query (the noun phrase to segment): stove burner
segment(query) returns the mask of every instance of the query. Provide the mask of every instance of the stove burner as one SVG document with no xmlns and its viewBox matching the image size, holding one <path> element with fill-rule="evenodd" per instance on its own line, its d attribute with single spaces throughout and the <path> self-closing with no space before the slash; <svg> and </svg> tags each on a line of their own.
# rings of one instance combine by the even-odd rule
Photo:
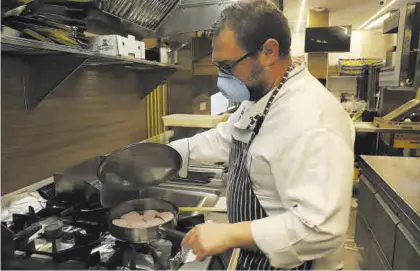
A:
<svg viewBox="0 0 420 271">
<path fill-rule="evenodd" d="M 85 206 L 62 204 L 55 199 L 47 199 L 46 207 L 37 212 L 29 205 L 26 214 L 13 214 L 13 220 L 11 224 L 2 224 L 2 231 L 10 233 L 10 239 L 6 242 L 6 238 L 2 238 L 2 252 L 6 247 L 11 248 L 9 261 L 2 263 L 2 268 L 7 269 L 107 269 L 115 270 L 132 269 L 152 270 L 157 269 L 168 269 L 170 260 L 180 249 L 181 239 L 169 236 L 150 243 L 134 244 L 117 240 L 109 234 L 107 217 L 109 209 L 97 205 Z M 179 219 L 177 229 L 181 231 L 186 232 L 194 226 L 204 222 L 204 217 L 199 215 L 185 219 Z M 54 188 L 50 184 L 48 191 Z"/>
<path fill-rule="evenodd" d="M 111 269 L 118 267 L 123 267 L 128 268 L 132 270 L 152 270 L 156 269 L 161 270 L 169 268 L 169 260 L 171 253 L 172 243 L 166 240 L 160 240 L 156 241 L 152 244 L 146 243 L 137 243 L 137 244 L 125 242 L 117 240 L 115 242 L 115 253 L 108 263 L 108 267 Z M 170 244 L 169 250 L 162 247 L 162 243 L 166 245 Z M 166 254 L 161 253 L 164 251 Z"/>
<path fill-rule="evenodd" d="M 61 221 L 57 221 L 44 227 L 44 235 L 47 241 L 51 241 L 52 245 L 52 253 L 56 253 L 58 252 L 57 245 L 57 238 L 59 238 L 62 234 L 63 224 Z"/>
<path fill-rule="evenodd" d="M 53 223 L 46 226 L 45 225 L 44 232 L 45 236 L 47 239 L 48 240 L 53 240 L 61 236 L 62 234 L 63 224 L 61 221 L 57 221 Z"/>
</svg>

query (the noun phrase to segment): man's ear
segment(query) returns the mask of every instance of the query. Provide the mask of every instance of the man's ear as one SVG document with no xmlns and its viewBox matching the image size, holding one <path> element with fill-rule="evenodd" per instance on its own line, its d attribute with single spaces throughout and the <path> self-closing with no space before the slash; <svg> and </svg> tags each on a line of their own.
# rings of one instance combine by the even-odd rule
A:
<svg viewBox="0 0 420 271">
<path fill-rule="evenodd" d="M 269 38 L 271 39 L 266 40 L 263 45 L 262 47 L 262 51 L 264 55 L 263 60 L 265 63 L 261 63 L 265 66 L 268 66 L 274 63 L 279 57 L 279 44 L 277 40 Z"/>
<path fill-rule="evenodd" d="M 270 38 L 266 40 L 266 41 L 263 45 L 262 50 L 265 56 L 265 59 L 270 63 L 266 63 L 268 64 L 266 65 L 271 64 L 278 59 L 279 55 L 279 43 L 274 39 Z"/>
</svg>

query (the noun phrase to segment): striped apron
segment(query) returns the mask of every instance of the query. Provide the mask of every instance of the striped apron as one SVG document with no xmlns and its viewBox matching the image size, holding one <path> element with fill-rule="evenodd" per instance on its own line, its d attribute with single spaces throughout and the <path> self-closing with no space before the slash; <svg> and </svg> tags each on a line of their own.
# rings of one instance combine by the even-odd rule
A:
<svg viewBox="0 0 420 271">
<path fill-rule="evenodd" d="M 247 156 L 249 148 L 259 129 L 275 97 L 284 83 L 287 81 L 289 73 L 293 67 L 291 64 L 277 88 L 273 92 L 262 115 L 253 131 L 250 141 L 247 143 L 236 140 L 232 138 L 229 161 L 229 171 L 227 191 L 227 207 L 229 222 L 235 223 L 260 219 L 268 216 L 254 193 L 250 176 L 247 164 Z M 276 268 L 271 266 L 268 258 L 261 250 L 241 249 L 237 265 L 237 270 L 276 270 Z M 312 266 L 312 261 L 308 261 L 292 270 L 310 270 Z"/>
</svg>

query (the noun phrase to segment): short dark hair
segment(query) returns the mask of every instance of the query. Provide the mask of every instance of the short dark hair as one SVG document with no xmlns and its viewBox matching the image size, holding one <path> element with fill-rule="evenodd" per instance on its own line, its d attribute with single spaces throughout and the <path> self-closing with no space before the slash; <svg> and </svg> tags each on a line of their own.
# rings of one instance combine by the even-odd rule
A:
<svg viewBox="0 0 420 271">
<path fill-rule="evenodd" d="M 221 12 L 221 16 L 214 24 L 211 33 L 214 38 L 225 28 L 228 27 L 235 33 L 238 44 L 249 52 L 258 51 L 267 39 L 272 38 L 278 41 L 279 45 L 279 54 L 284 57 L 290 55 L 291 38 L 291 34 L 287 19 L 274 3 L 267 0 L 254 0 L 250 1 L 240 1 L 229 6 Z"/>
</svg>

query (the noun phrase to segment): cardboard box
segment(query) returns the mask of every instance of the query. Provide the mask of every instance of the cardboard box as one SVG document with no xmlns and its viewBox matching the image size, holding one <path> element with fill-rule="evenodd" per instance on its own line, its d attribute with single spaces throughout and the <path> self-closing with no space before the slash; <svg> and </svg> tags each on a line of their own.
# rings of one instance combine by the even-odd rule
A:
<svg viewBox="0 0 420 271">
<path fill-rule="evenodd" d="M 211 106 L 210 101 L 210 97 L 208 93 L 201 93 L 201 94 L 194 97 L 193 96 L 192 103 L 193 114 L 206 115 L 210 115 L 211 113 L 211 109 L 210 111 Z M 206 106 L 204 110 L 201 109 L 203 108 L 202 105 L 204 103 L 206 103 Z"/>
<path fill-rule="evenodd" d="M 106 55 L 132 57 L 140 59 L 145 59 L 145 46 L 144 42 L 135 40 L 134 36 L 128 35 L 127 38 L 117 35 L 100 35 L 100 36 L 89 37 L 89 48 L 92 50 Z"/>
<path fill-rule="evenodd" d="M 160 62 L 163 63 L 168 64 L 169 62 L 169 52 L 170 52 L 168 48 L 165 48 L 161 47 L 160 50 Z"/>
</svg>

